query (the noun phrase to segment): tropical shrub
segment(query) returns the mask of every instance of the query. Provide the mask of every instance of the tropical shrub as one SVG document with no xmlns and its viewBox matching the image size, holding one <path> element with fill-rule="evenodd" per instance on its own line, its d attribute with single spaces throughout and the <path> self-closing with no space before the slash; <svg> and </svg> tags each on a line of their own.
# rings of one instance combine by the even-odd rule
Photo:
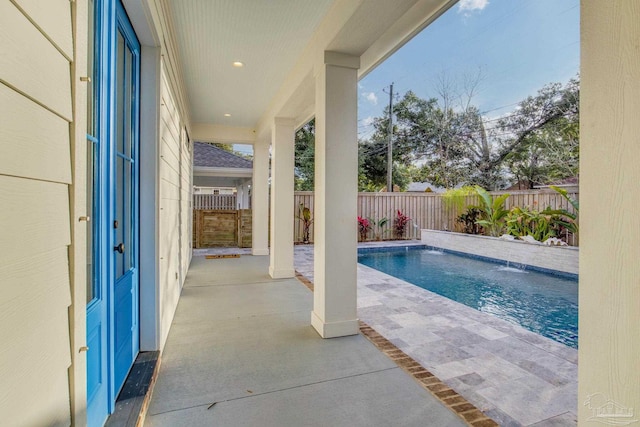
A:
<svg viewBox="0 0 640 427">
<path fill-rule="evenodd" d="M 569 202 L 572 206 L 575 212 L 575 214 L 563 209 L 561 210 L 563 215 L 567 218 L 567 222 L 566 230 L 573 233 L 577 233 L 579 228 L 577 223 L 579 212 L 579 201 L 570 197 L 568 194 L 567 190 L 553 185 L 549 187 L 558 193 Z"/>
<path fill-rule="evenodd" d="M 505 217 L 509 211 L 504 208 L 505 201 L 509 196 L 509 194 L 503 194 L 493 198 L 486 190 L 479 186 L 475 186 L 476 193 L 478 194 L 480 201 L 478 208 L 481 212 L 480 217 L 481 219 L 476 221 L 477 224 L 482 226 L 490 236 L 496 237 L 501 235 L 505 227 Z"/>
<path fill-rule="evenodd" d="M 470 206 L 465 213 L 459 215 L 456 219 L 457 223 L 461 224 L 462 228 L 462 232 L 469 234 L 482 234 L 483 230 L 481 226 L 476 222 L 480 219 L 481 211 L 478 207 Z"/>
<path fill-rule="evenodd" d="M 475 187 L 471 186 L 464 186 L 462 187 L 448 190 L 442 195 L 445 206 L 450 209 L 455 209 L 457 213 L 461 211 L 466 208 L 467 200 L 467 196 L 472 196 L 477 194 Z"/>
<path fill-rule="evenodd" d="M 518 237 L 530 236 L 538 241 L 543 242 L 552 237 L 560 237 L 566 234 L 565 231 L 575 232 L 575 216 L 564 209 L 558 210 L 547 208 L 540 212 L 524 207 L 513 207 L 506 217 L 506 225 L 508 234 Z"/>
<path fill-rule="evenodd" d="M 574 209 L 576 213 L 579 213 L 579 201 L 568 196 L 568 194 L 567 190 L 553 185 L 549 187 L 558 193 L 570 203 Z"/>
<path fill-rule="evenodd" d="M 404 237 L 407 225 L 410 220 L 410 218 L 402 213 L 401 210 L 397 210 L 396 216 L 394 220 L 394 231 L 396 239 L 401 239 Z"/>
<path fill-rule="evenodd" d="M 367 218 L 371 224 L 374 231 L 375 239 L 379 241 L 384 233 L 383 229 L 388 222 L 390 220 L 389 219 L 385 217 L 376 221 L 371 218 Z"/>
<path fill-rule="evenodd" d="M 505 217 L 506 221 L 507 233 L 517 237 L 531 236 L 538 241 L 544 241 L 551 237 L 555 237 L 555 232 L 552 227 L 553 215 L 532 210 L 526 207 L 514 207 Z"/>
<path fill-rule="evenodd" d="M 577 215 L 574 214 L 564 209 L 557 209 L 555 210 L 548 208 L 541 212 L 552 216 L 553 220 L 551 226 L 554 231 L 556 237 L 567 239 L 569 233 L 576 234 L 578 231 Z"/>
<path fill-rule="evenodd" d="M 309 243 L 310 239 L 310 228 L 313 222 L 311 211 L 308 207 L 305 207 L 303 203 L 300 203 L 298 213 L 295 217 L 302 222 L 303 226 L 303 243 Z"/>
<path fill-rule="evenodd" d="M 368 235 L 371 230 L 371 225 L 370 221 L 366 218 L 363 218 L 359 216 L 357 218 L 358 222 L 359 240 L 363 241 L 367 240 Z"/>
</svg>

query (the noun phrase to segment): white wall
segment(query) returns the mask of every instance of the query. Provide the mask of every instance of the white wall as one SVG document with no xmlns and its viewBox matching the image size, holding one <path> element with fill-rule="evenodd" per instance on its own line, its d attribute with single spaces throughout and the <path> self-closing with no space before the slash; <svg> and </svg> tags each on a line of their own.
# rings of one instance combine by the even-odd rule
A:
<svg viewBox="0 0 640 427">
<path fill-rule="evenodd" d="M 142 72 L 142 89 L 148 83 L 150 92 L 154 92 L 153 84 L 157 98 L 149 96 L 146 111 L 142 112 L 142 130 L 148 128 L 146 136 L 152 139 L 146 142 L 144 132 L 141 148 L 142 164 L 146 167 L 142 190 L 143 202 L 147 204 L 140 208 L 154 224 L 143 222 L 141 226 L 142 233 L 141 254 L 141 345 L 144 350 L 163 349 L 168 334 L 191 258 L 191 234 L 192 150 L 189 143 L 190 125 L 189 114 L 181 71 L 177 64 L 177 47 L 171 31 L 173 27 L 167 0 L 146 0 L 144 13 L 134 13 L 132 19 L 138 16 L 146 20 L 141 27 L 148 24 L 149 44 L 155 43 L 154 52 L 150 52 L 148 65 L 152 72 Z M 143 67 L 145 64 L 145 47 L 143 47 Z M 140 33 L 137 24 L 133 22 L 136 32 Z M 155 107 L 157 115 L 149 112 Z M 144 91 L 141 102 L 145 102 Z M 135 4 L 134 0 L 126 0 Z"/>
<path fill-rule="evenodd" d="M 74 112 L 72 82 L 78 82 L 70 72 L 73 58 L 72 3 L 66 0 L 39 2 L 32 0 L 0 1 L 0 228 L 0 379 L 0 412 L 3 425 L 67 425 L 71 424 L 70 401 L 70 376 L 71 356 L 70 323 L 73 319 L 72 294 L 84 300 L 84 275 L 78 274 L 75 288 L 71 279 L 70 265 L 71 223 L 78 239 L 85 239 L 82 228 L 76 226 L 77 219 L 71 217 L 73 164 L 71 155 L 76 132 L 72 124 L 76 113 L 84 120 L 84 111 Z M 84 331 L 81 319 L 78 325 Z"/>
<path fill-rule="evenodd" d="M 191 254 L 190 246 L 191 238 L 189 224 L 190 219 L 191 175 L 191 156 L 186 143 L 186 135 L 182 136 L 181 116 L 169 83 L 165 61 L 162 62 L 160 141 L 159 184 L 160 201 L 159 224 L 159 281 L 160 349 L 164 346 L 178 301 Z"/>
<path fill-rule="evenodd" d="M 634 421 L 640 419 L 640 224 L 637 216 L 640 205 L 640 54 L 640 3 L 632 0 L 582 0 L 581 5 L 581 84 L 580 187 L 581 193 L 580 234 L 579 355 L 578 417 L 580 426 L 590 424 L 593 409 L 609 399 L 623 407 L 635 409 Z M 585 404 L 589 396 L 596 393 L 591 406 Z M 622 421 L 622 419 L 599 418 L 603 422 Z"/>
</svg>

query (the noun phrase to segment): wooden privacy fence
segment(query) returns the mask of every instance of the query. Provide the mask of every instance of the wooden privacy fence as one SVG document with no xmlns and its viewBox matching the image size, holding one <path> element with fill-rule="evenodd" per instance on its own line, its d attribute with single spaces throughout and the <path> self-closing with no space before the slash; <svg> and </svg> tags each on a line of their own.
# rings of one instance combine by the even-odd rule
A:
<svg viewBox="0 0 640 427">
<path fill-rule="evenodd" d="M 236 195 L 206 194 L 193 194 L 193 210 L 233 210 L 237 209 L 236 200 Z"/>
<path fill-rule="evenodd" d="M 378 229 L 373 223 L 370 240 L 374 240 L 376 232 L 384 239 L 393 239 L 393 221 L 398 210 L 411 218 L 406 230 L 405 238 L 420 238 L 420 229 L 447 230 L 457 231 L 460 226 L 456 222 L 456 218 L 460 213 L 454 208 L 450 208 L 445 205 L 442 195 L 431 193 L 359 193 L 357 202 L 358 216 L 371 219 L 376 222 L 383 218 L 389 218 L 384 228 Z M 509 192 L 510 196 L 505 203 L 506 210 L 516 206 L 525 207 L 540 211 L 548 207 L 555 209 L 565 209 L 573 213 L 573 207 L 559 194 L 550 190 L 530 190 L 526 191 L 513 191 L 491 192 L 492 196 Z M 295 192 L 294 201 L 294 215 L 299 216 L 299 207 L 301 203 L 314 212 L 314 197 L 313 192 Z M 303 222 L 295 218 L 294 223 L 294 239 L 297 243 L 302 241 L 303 233 Z M 468 196 L 466 205 L 473 205 L 478 204 L 477 196 Z M 570 235 L 569 244 L 577 246 L 578 242 L 577 236 Z M 578 192 L 568 193 L 571 198 L 578 199 Z M 313 242 L 313 224 L 310 235 Z"/>
</svg>

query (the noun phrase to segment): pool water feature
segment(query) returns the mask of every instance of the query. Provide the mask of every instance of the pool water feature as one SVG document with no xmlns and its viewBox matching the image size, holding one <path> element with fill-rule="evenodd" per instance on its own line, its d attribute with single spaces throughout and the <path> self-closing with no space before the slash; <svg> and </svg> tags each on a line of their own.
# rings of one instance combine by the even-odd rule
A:
<svg viewBox="0 0 640 427">
<path fill-rule="evenodd" d="M 431 249 L 395 248 L 388 250 L 362 251 L 358 257 L 358 262 L 415 285 L 483 312 L 488 313 L 571 347 L 577 348 L 578 322 L 578 283 L 576 279 L 564 277 L 518 268 L 501 263 L 485 261 Z"/>
</svg>

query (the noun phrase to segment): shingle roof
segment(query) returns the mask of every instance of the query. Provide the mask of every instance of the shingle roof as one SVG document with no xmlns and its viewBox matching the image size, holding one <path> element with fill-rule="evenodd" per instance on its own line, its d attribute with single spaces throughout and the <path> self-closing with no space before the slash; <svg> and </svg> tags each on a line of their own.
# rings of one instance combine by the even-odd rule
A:
<svg viewBox="0 0 640 427">
<path fill-rule="evenodd" d="M 408 187 L 407 192 L 424 192 L 443 193 L 447 190 L 442 187 L 434 185 L 428 182 L 411 182 Z"/>
<path fill-rule="evenodd" d="M 194 142 L 194 166 L 201 167 L 241 168 L 250 169 L 252 168 L 252 161 L 246 159 L 219 148 L 211 144 L 198 142 Z"/>
</svg>

